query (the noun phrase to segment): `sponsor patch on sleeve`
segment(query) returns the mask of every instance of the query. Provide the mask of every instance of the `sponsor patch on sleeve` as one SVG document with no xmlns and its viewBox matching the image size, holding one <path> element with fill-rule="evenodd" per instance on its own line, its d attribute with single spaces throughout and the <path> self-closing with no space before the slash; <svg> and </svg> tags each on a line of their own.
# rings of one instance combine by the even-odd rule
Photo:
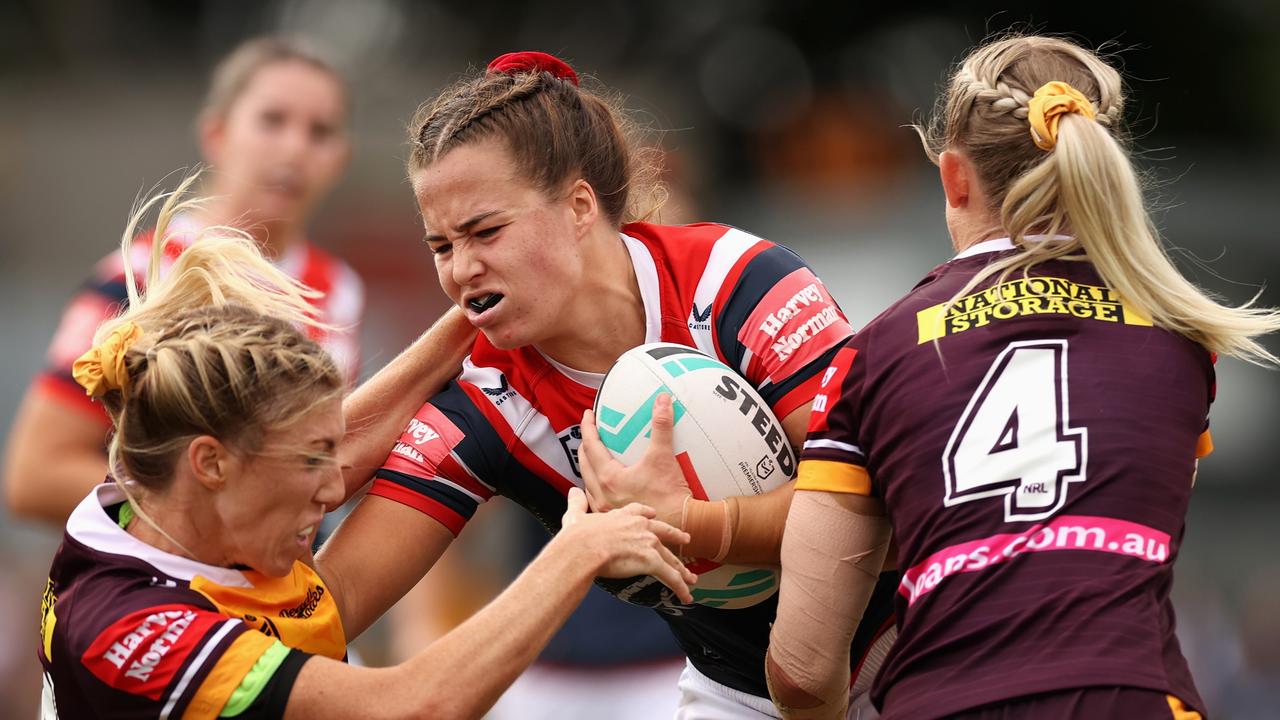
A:
<svg viewBox="0 0 1280 720">
<path fill-rule="evenodd" d="M 225 617 L 189 606 L 174 604 L 148 608 L 134 612 L 118 620 L 102 631 L 82 656 L 82 664 L 108 686 L 134 694 L 157 700 L 186 660 L 200 645 L 201 641 L 212 628 L 226 621 Z"/>
<path fill-rule="evenodd" d="M 410 422 L 393 448 L 384 468 L 419 477 L 430 478 L 436 475 L 441 463 L 464 438 L 464 433 L 437 408 L 429 403 L 424 405 Z"/>
<path fill-rule="evenodd" d="M 824 371 L 818 390 L 813 399 L 808 432 L 813 433 L 825 432 L 829 429 L 828 416 L 831 406 L 840 398 L 845 379 L 852 365 L 853 360 L 857 353 L 857 348 L 845 347 L 838 351 L 829 367 Z"/>
<path fill-rule="evenodd" d="M 823 284 L 807 267 L 795 270 L 776 283 L 757 305 L 739 331 L 738 339 L 752 354 L 752 365 L 759 364 L 759 379 L 771 378 L 775 383 L 798 371 L 850 335 L 852 329 Z M 755 373 L 749 370 L 748 375 L 755 378 Z"/>
</svg>

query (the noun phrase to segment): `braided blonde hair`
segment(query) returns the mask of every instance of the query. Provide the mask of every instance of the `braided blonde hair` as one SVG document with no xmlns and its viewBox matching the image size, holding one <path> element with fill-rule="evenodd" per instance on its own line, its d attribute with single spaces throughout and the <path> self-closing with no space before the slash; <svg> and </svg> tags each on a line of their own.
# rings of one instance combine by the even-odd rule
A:
<svg viewBox="0 0 1280 720">
<path fill-rule="evenodd" d="M 944 150 L 959 150 L 974 164 L 1001 228 L 1022 252 L 989 265 L 956 294 L 952 303 L 994 274 L 1002 281 L 1010 274 L 1056 258 L 1092 262 L 1106 284 L 1134 310 L 1158 326 L 1195 341 L 1211 351 L 1259 364 L 1280 364 L 1255 338 L 1280 329 L 1280 311 L 1252 306 L 1257 297 L 1238 308 L 1222 305 L 1183 277 L 1167 255 L 1145 206 L 1142 183 L 1134 169 L 1123 130 L 1124 93 L 1120 74 L 1096 54 L 1064 39 L 1040 36 L 1009 36 L 977 47 L 958 65 L 928 125 L 916 128 L 931 160 L 936 163 Z M 1029 137 L 1028 103 L 1036 89 L 1052 81 L 1065 82 L 1084 94 L 1097 110 L 1095 120 L 1073 113 L 1060 117 L 1056 148 L 1045 153 Z M 1028 234 L 1071 235 L 1070 241 L 1029 243 L 1024 240 Z"/>
<path fill-rule="evenodd" d="M 123 354 L 127 380 L 101 396 L 116 429 L 109 446 L 110 465 L 118 480 L 134 482 L 148 490 L 163 490 L 171 479 L 176 464 L 193 438 L 207 434 L 250 453 L 270 430 L 287 425 L 317 405 L 341 395 L 345 386 L 333 360 L 298 328 L 304 326 L 328 329 L 316 320 L 310 301 L 316 293 L 267 262 L 250 236 L 231 227 L 206 228 L 161 276 L 170 224 L 176 215 L 198 207 L 203 201 L 184 197 L 198 176 L 193 173 L 173 192 L 160 195 L 141 205 L 133 214 L 122 241 L 130 306 L 122 315 L 102 325 L 94 339 L 97 344 L 127 322 L 136 324 L 143 333 Z M 156 204 L 160 206 L 150 251 L 145 291 L 139 289 L 132 270 L 133 236 L 139 224 Z"/>
</svg>

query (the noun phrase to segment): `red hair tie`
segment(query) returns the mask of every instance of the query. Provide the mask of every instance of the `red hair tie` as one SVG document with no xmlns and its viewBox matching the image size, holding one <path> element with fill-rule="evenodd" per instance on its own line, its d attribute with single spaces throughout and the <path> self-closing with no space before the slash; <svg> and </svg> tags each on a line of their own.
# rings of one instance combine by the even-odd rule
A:
<svg viewBox="0 0 1280 720">
<path fill-rule="evenodd" d="M 572 67 L 562 60 L 552 55 L 543 52 L 533 51 L 524 51 L 504 54 L 491 61 L 487 67 L 487 71 L 512 75 L 527 72 L 546 72 L 557 78 L 569 81 L 575 86 L 579 86 L 579 79 Z"/>
</svg>

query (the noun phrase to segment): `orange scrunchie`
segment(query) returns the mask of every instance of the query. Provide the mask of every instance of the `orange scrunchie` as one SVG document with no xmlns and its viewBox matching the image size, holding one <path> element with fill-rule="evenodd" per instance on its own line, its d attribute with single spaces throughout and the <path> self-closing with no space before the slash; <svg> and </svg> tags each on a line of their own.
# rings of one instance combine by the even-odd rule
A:
<svg viewBox="0 0 1280 720">
<path fill-rule="evenodd" d="M 1028 105 L 1028 117 L 1032 139 L 1040 149 L 1047 151 L 1053 150 L 1057 141 L 1059 116 L 1066 113 L 1077 113 L 1093 120 L 1096 116 L 1095 107 L 1087 97 L 1065 82 L 1053 81 L 1042 86 L 1035 92 Z"/>
<path fill-rule="evenodd" d="M 72 373 L 75 380 L 84 388 L 89 397 L 100 397 L 107 392 L 114 389 L 124 389 L 128 379 L 125 363 L 126 352 L 143 334 L 142 328 L 132 321 L 128 321 L 115 328 L 103 342 L 81 355 L 73 364 Z"/>
</svg>

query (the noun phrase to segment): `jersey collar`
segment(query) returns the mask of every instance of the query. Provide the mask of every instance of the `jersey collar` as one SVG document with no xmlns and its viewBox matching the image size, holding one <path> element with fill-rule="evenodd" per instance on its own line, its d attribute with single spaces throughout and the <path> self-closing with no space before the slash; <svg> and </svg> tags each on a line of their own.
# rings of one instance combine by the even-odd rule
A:
<svg viewBox="0 0 1280 720">
<path fill-rule="evenodd" d="M 1013 241 L 1008 237 L 1002 237 L 976 243 L 959 252 L 952 260 L 957 260 L 982 254 L 1015 249 Z M 1051 238 L 1046 235 L 1024 235 L 1024 240 L 1030 242 L 1044 241 Z M 1072 236 L 1060 235 L 1054 235 L 1051 240 L 1070 240 Z"/>
<path fill-rule="evenodd" d="M 163 551 L 143 542 L 124 530 L 108 515 L 105 508 L 128 500 L 123 491 L 114 483 L 100 484 L 84 498 L 68 519 L 65 531 L 69 537 L 92 549 L 105 553 L 126 556 L 142 560 L 168 576 L 189 582 L 198 575 L 224 586 L 253 587 L 242 572 L 229 568 L 209 565 Z"/>
</svg>

